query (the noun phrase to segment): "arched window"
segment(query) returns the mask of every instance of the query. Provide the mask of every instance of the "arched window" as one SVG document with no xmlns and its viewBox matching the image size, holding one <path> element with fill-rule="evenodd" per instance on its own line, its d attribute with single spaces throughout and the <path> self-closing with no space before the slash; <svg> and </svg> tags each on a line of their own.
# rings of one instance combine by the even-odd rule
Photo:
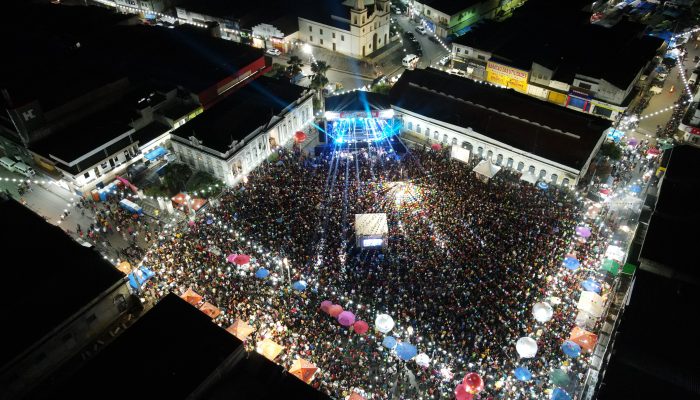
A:
<svg viewBox="0 0 700 400">
<path fill-rule="evenodd" d="M 551 184 L 555 185 L 557 184 L 558 176 L 557 174 L 552 174 L 551 177 Z"/>
<path fill-rule="evenodd" d="M 569 185 L 569 181 L 570 182 L 569 178 L 564 178 L 562 182 L 562 185 L 566 187 L 570 186 Z"/>
<path fill-rule="evenodd" d="M 547 174 L 546 170 L 542 169 L 539 174 L 539 179 L 543 179 L 546 175 Z"/>
<path fill-rule="evenodd" d="M 464 141 L 463 140 L 461 147 L 465 149 L 470 149 L 471 147 L 471 146 L 468 142 Z"/>
<path fill-rule="evenodd" d="M 456 146 L 458 145 L 458 141 L 456 137 L 452 139 L 452 146 Z"/>
<path fill-rule="evenodd" d="M 413 123 L 412 121 L 408 121 L 407 126 L 407 127 L 409 130 L 413 130 Z"/>
<path fill-rule="evenodd" d="M 446 134 L 443 135 L 443 140 L 442 140 L 444 144 L 448 143 L 448 135 Z"/>
<path fill-rule="evenodd" d="M 490 159 L 491 159 L 493 155 L 493 151 L 489 150 L 487 153 L 487 157 L 485 158 Z"/>
<path fill-rule="evenodd" d="M 500 166 L 502 162 L 503 158 L 503 155 L 502 154 L 498 154 L 497 157 L 496 161 L 496 165 Z"/>
<path fill-rule="evenodd" d="M 530 165 L 532 166 L 529 166 L 528 172 L 533 175 L 535 174 L 536 169 L 534 165 Z"/>
<path fill-rule="evenodd" d="M 506 166 L 509 168 L 513 168 L 514 159 L 509 157 L 507 160 L 507 162 Z"/>
<path fill-rule="evenodd" d="M 416 127 L 416 131 L 419 133 L 421 133 L 421 128 L 420 124 L 417 124 Z"/>
<path fill-rule="evenodd" d="M 430 135 L 430 131 L 429 128 L 426 127 L 425 131 L 425 135 L 429 140 Z"/>
<path fill-rule="evenodd" d="M 477 153 L 480 158 L 483 154 L 483 147 L 479 146 L 477 150 Z"/>
<path fill-rule="evenodd" d="M 521 171 L 523 170 L 525 165 L 524 164 L 523 162 L 519 162 L 517 166 L 517 171 Z"/>
</svg>

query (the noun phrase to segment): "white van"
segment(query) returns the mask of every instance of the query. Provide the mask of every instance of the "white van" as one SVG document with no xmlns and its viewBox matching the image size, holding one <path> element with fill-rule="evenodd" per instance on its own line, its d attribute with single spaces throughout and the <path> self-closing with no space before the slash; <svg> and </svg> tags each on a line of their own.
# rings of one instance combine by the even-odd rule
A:
<svg viewBox="0 0 700 400">
<path fill-rule="evenodd" d="M 13 165 L 13 166 L 16 172 L 20 173 L 26 177 L 30 178 L 35 177 L 36 173 L 33 169 L 33 168 L 22 162 L 18 162 Z"/>
<path fill-rule="evenodd" d="M 15 170 L 13 166 L 16 162 L 7 157 L 1 157 L 0 160 L 0 165 L 1 165 L 6 169 L 11 172 L 14 172 Z"/>
<path fill-rule="evenodd" d="M 407 68 L 410 69 L 414 69 L 418 62 L 419 58 L 419 57 L 414 54 L 410 54 L 405 56 L 402 60 L 402 65 Z"/>
<path fill-rule="evenodd" d="M 693 85 L 697 82 L 698 74 L 697 72 L 693 72 L 688 80 L 688 84 L 691 86 Z"/>
</svg>

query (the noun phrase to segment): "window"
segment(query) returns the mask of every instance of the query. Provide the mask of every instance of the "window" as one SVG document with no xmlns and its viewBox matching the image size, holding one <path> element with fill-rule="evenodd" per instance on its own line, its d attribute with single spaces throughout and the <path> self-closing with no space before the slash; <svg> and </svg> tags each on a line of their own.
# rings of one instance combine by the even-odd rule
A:
<svg viewBox="0 0 700 400">
<path fill-rule="evenodd" d="M 434 133 L 434 140 L 437 140 L 435 141 L 439 140 L 439 134 L 436 130 Z"/>
<path fill-rule="evenodd" d="M 586 83 L 580 82 L 578 86 L 581 88 L 585 89 L 590 90 L 592 86 L 591 85 Z"/>
<path fill-rule="evenodd" d="M 427 9 L 427 15 L 430 16 L 431 14 L 431 10 L 429 9 Z"/>
<path fill-rule="evenodd" d="M 512 168 L 513 166 L 514 161 L 513 158 L 509 158 L 508 157 L 507 162 L 506 166 L 509 168 Z"/>
<path fill-rule="evenodd" d="M 496 165 L 500 166 L 502 162 L 503 158 L 503 155 L 502 154 L 498 154 L 497 157 L 496 161 Z"/>
<path fill-rule="evenodd" d="M 344 35 L 341 35 L 341 41 L 344 41 Z"/>
<path fill-rule="evenodd" d="M 448 140 L 448 136 L 449 135 L 445 134 L 443 136 L 443 143 L 447 143 L 449 139 Z M 437 132 L 436 133 L 437 135 Z"/>
<path fill-rule="evenodd" d="M 313 42 L 313 36 L 309 36 L 309 41 L 312 42 Z"/>
<path fill-rule="evenodd" d="M 551 184 L 555 185 L 557 184 L 558 176 L 557 174 L 552 174 L 551 177 Z"/>
<path fill-rule="evenodd" d="M 480 60 L 486 60 L 485 56 L 481 55 L 479 55 L 476 57 Z"/>
<path fill-rule="evenodd" d="M 477 154 L 481 157 L 483 153 L 483 147 L 479 146 L 477 150 Z"/>
<path fill-rule="evenodd" d="M 530 165 L 528 171 L 529 173 L 534 175 L 534 174 L 536 170 L 535 166 L 534 165 Z"/>
<path fill-rule="evenodd" d="M 319 29 L 319 34 L 322 35 L 323 35 L 323 29 Z"/>
<path fill-rule="evenodd" d="M 323 39 L 320 39 L 320 44 L 323 45 L 324 43 Z"/>
<path fill-rule="evenodd" d="M 409 130 L 413 130 L 413 125 L 412 121 L 409 121 L 407 125 L 407 127 Z"/>
<path fill-rule="evenodd" d="M 522 171 L 524 167 L 524 163 L 523 162 L 519 162 L 517 167 L 517 171 Z"/>
<path fill-rule="evenodd" d="M 85 179 L 89 179 L 90 175 L 89 171 L 85 173 L 84 176 Z"/>
<path fill-rule="evenodd" d="M 487 159 L 491 159 L 493 155 L 493 151 L 489 150 L 487 153 Z"/>
<path fill-rule="evenodd" d="M 546 170 L 542 169 L 539 174 L 539 179 L 543 179 L 546 175 Z"/>
<path fill-rule="evenodd" d="M 108 162 L 106 161 L 102 163 L 101 162 L 100 167 L 104 170 L 108 168 Z"/>
<path fill-rule="evenodd" d="M 421 128 L 420 124 L 417 124 L 416 127 L 416 131 L 419 133 L 421 133 Z"/>
<path fill-rule="evenodd" d="M 568 187 L 570 182 L 568 178 L 564 178 L 562 182 L 562 186 L 563 185 Z"/>
<path fill-rule="evenodd" d="M 309 26 L 309 32 L 313 32 L 312 27 L 313 26 Z"/>
<path fill-rule="evenodd" d="M 332 34 L 332 38 L 335 39 L 336 38 L 336 34 L 334 31 Z"/>
<path fill-rule="evenodd" d="M 426 128 L 425 132 L 425 136 L 429 138 L 430 134 L 430 132 L 429 128 Z"/>
<path fill-rule="evenodd" d="M 456 49 L 457 54 L 458 53 L 462 52 L 461 51 L 461 50 L 458 46 Z"/>
<path fill-rule="evenodd" d="M 463 140 L 461 147 L 465 149 L 470 149 L 471 147 L 471 146 L 468 142 L 464 141 Z"/>
<path fill-rule="evenodd" d="M 452 146 L 456 146 L 458 145 L 458 141 L 456 137 L 455 136 L 452 140 Z"/>
<path fill-rule="evenodd" d="M 115 166 L 115 164 L 114 159 L 109 159 L 109 163 L 112 168 L 116 167 Z"/>
</svg>

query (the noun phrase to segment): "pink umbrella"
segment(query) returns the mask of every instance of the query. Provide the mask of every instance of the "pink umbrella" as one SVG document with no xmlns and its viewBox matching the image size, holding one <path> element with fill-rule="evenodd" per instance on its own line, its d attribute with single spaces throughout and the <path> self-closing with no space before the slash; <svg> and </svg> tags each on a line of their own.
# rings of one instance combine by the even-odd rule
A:
<svg viewBox="0 0 700 400">
<path fill-rule="evenodd" d="M 322 302 L 321 303 L 320 308 L 323 312 L 327 313 L 329 312 L 329 308 L 334 304 L 330 301 L 326 300 Z"/>
<path fill-rule="evenodd" d="M 234 253 L 230 254 L 226 257 L 226 260 L 231 263 L 234 263 L 237 256 L 237 254 L 232 254 Z"/>
<path fill-rule="evenodd" d="M 240 254 L 236 255 L 233 261 L 235 263 L 239 265 L 244 265 L 249 263 L 250 261 L 250 256 L 243 254 Z"/>
<path fill-rule="evenodd" d="M 442 147 L 439 143 L 435 143 L 431 145 L 431 148 L 436 151 L 438 151 L 442 149 Z"/>
<path fill-rule="evenodd" d="M 647 150 L 647 154 L 650 155 L 657 155 L 661 154 L 661 151 L 659 149 L 652 147 Z"/>
<path fill-rule="evenodd" d="M 463 383 L 459 383 L 455 389 L 455 396 L 457 400 L 472 400 L 473 398 L 473 394 L 469 393 Z"/>
<path fill-rule="evenodd" d="M 343 308 L 340 305 L 334 304 L 330 306 L 328 310 L 328 314 L 335 318 L 336 318 L 343 312 Z"/>
<path fill-rule="evenodd" d="M 587 227 L 583 226 L 577 226 L 575 230 L 577 235 L 582 237 L 587 238 L 591 236 L 591 229 Z"/>
<path fill-rule="evenodd" d="M 355 316 L 352 312 L 348 311 L 342 311 L 337 317 L 338 322 L 343 326 L 347 327 L 353 325 L 355 321 Z"/>
<path fill-rule="evenodd" d="M 471 373 L 467 373 L 462 382 L 467 392 L 474 394 L 479 392 L 484 389 L 484 382 L 480 375 L 474 372 L 469 372 Z"/>
<path fill-rule="evenodd" d="M 189 220 L 188 223 L 189 226 L 193 226 L 195 225 L 195 221 L 193 220 Z"/>
<path fill-rule="evenodd" d="M 368 324 L 364 321 L 356 321 L 353 326 L 353 330 L 358 334 L 362 335 L 366 334 L 369 328 Z"/>
</svg>

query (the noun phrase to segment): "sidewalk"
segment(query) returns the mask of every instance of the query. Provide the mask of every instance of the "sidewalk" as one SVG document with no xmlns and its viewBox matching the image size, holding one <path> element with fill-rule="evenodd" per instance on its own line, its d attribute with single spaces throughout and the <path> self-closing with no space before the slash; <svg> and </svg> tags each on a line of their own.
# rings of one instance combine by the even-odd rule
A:
<svg viewBox="0 0 700 400">
<path fill-rule="evenodd" d="M 319 47 L 313 46 L 313 56 L 319 61 L 324 61 L 330 66 L 330 70 L 338 71 L 372 80 L 378 77 L 380 73 L 372 64 L 388 56 L 400 48 L 399 42 L 392 42 L 373 57 L 367 57 L 363 60 L 354 58 Z M 307 64 L 309 60 L 309 55 L 304 52 L 298 47 L 288 53 L 289 56 L 295 55 Z"/>
</svg>

